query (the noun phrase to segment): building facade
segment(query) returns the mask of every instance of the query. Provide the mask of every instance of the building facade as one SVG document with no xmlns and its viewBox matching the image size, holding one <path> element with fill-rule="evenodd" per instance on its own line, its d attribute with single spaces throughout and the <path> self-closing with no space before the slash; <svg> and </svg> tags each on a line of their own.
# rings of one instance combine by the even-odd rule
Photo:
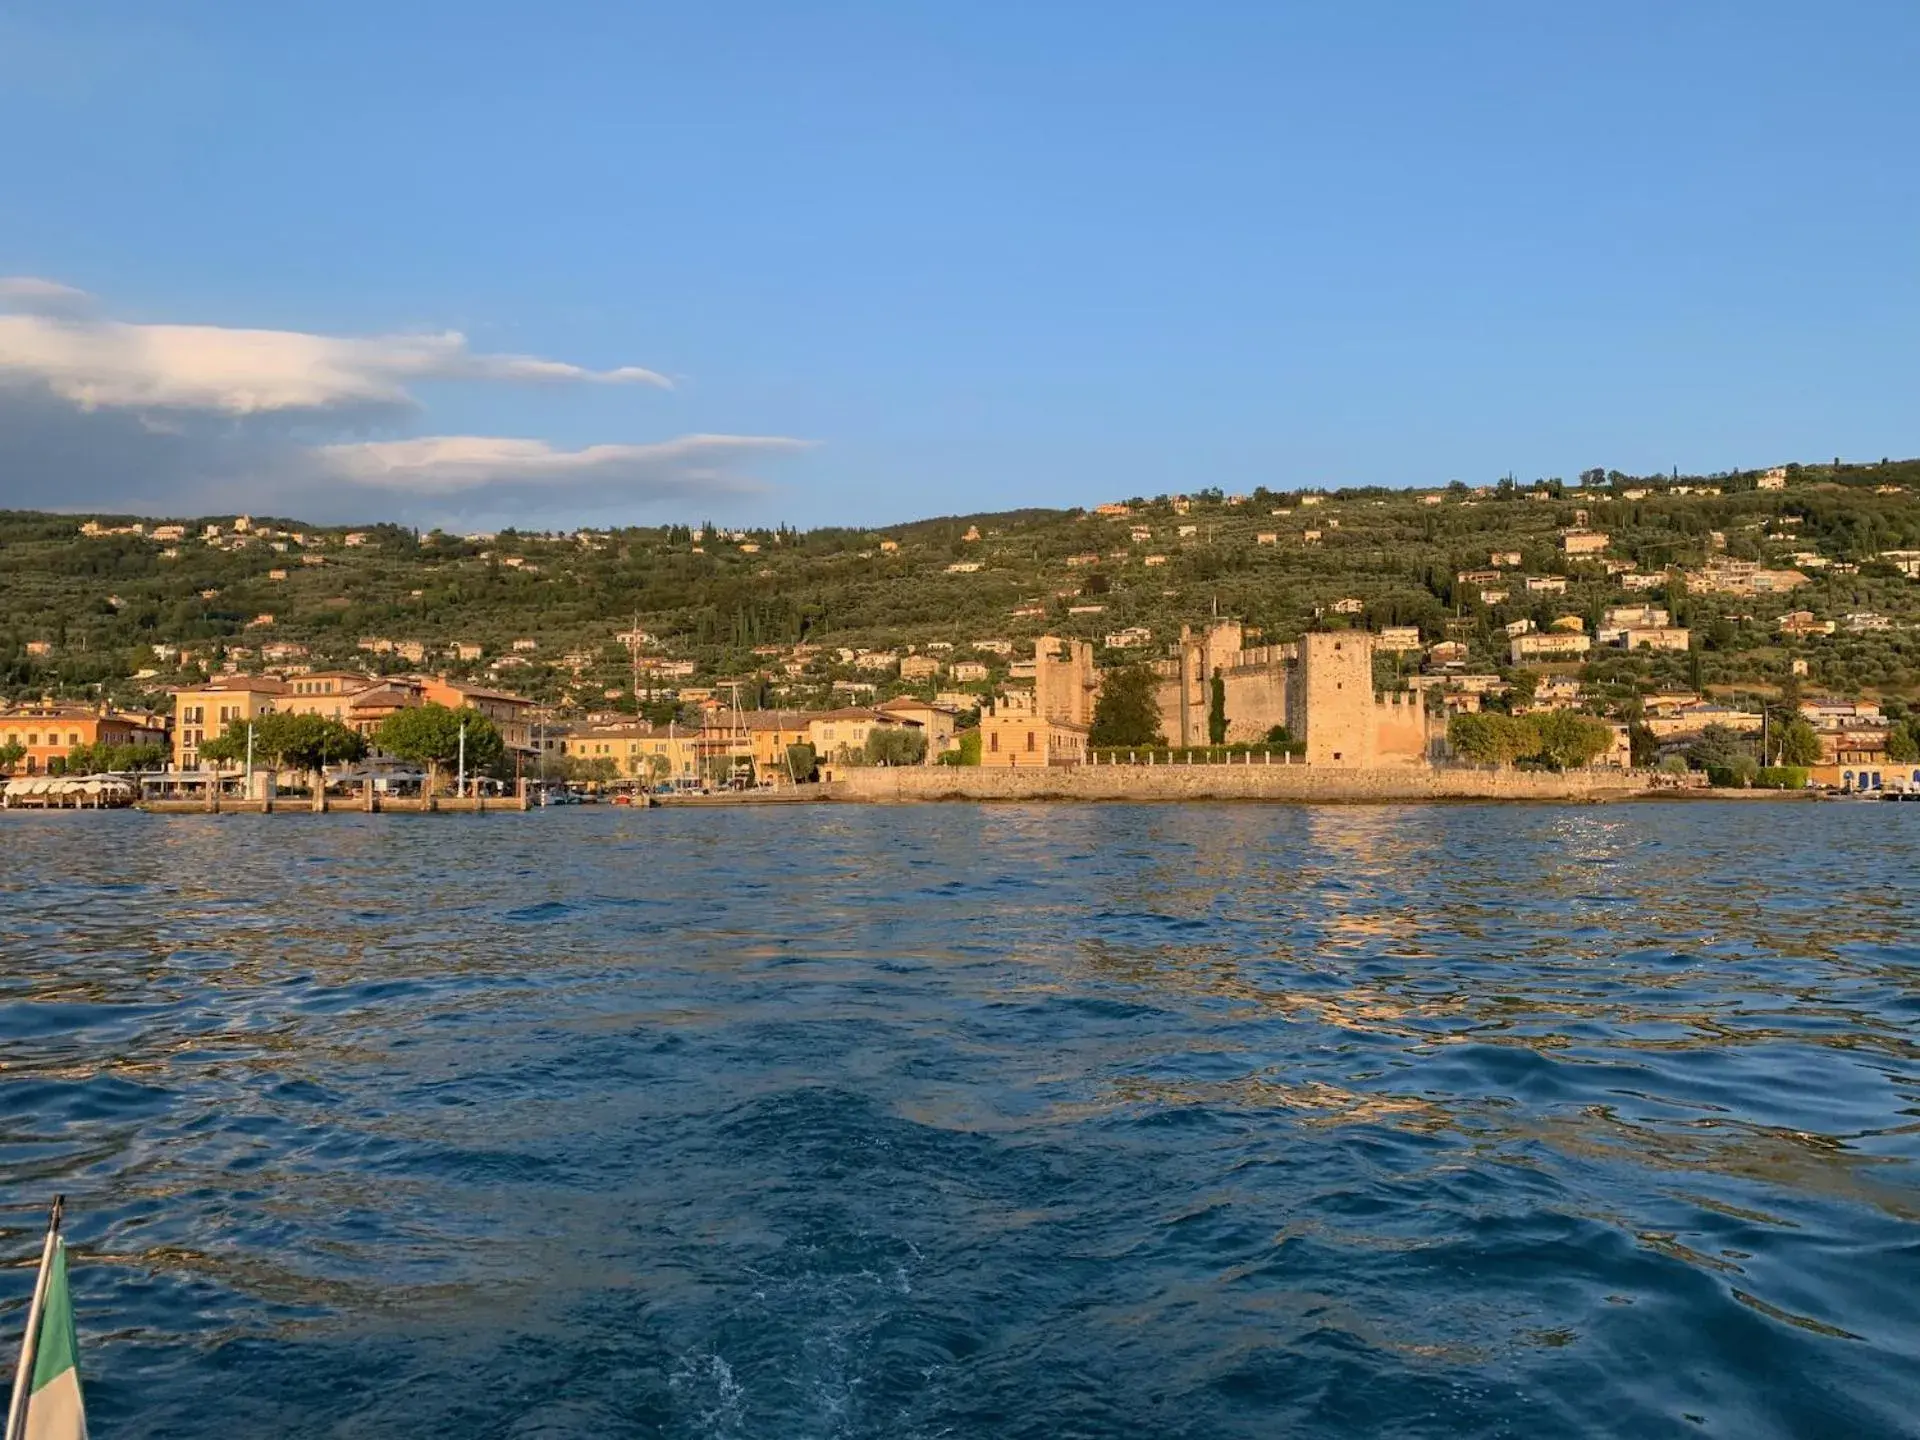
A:
<svg viewBox="0 0 1920 1440">
<path fill-rule="evenodd" d="M 1036 767 L 1083 764 L 1087 758 L 1089 726 L 1045 714 L 1039 707 L 1035 693 L 1015 691 L 1002 696 L 981 711 L 980 728 L 982 738 L 980 763 L 984 766 Z"/>
<path fill-rule="evenodd" d="M 230 675 L 199 685 L 174 689 L 173 762 L 175 769 L 192 770 L 200 769 L 199 748 L 203 741 L 220 737 L 231 725 L 274 712 L 287 690 L 287 683 L 273 677 Z"/>
<path fill-rule="evenodd" d="M 0 710 L 0 746 L 20 745 L 25 753 L 14 767 L 16 773 L 30 775 L 45 774 L 54 760 L 64 760 L 75 748 L 95 745 L 122 746 L 167 745 L 167 729 L 159 718 L 59 702 L 44 702 Z"/>
</svg>

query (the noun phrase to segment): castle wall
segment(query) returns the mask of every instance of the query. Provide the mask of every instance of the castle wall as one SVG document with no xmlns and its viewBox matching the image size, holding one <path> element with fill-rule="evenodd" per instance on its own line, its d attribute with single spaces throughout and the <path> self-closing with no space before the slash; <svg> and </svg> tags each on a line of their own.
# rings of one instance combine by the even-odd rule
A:
<svg viewBox="0 0 1920 1440">
<path fill-rule="evenodd" d="M 824 789 L 829 800 L 891 803 L 949 800 L 977 801 L 1068 800 L 1151 802 L 1238 800 L 1280 802 L 1490 800 L 1591 801 L 1628 798 L 1650 792 L 1647 774 L 1607 768 L 1556 773 L 1518 770 L 1397 765 L 1368 767 L 1271 763 L 1149 766 L 1087 765 L 1068 767 L 867 767 L 848 770 Z"/>
<path fill-rule="evenodd" d="M 1430 723 L 1422 695 L 1410 692 L 1396 693 L 1376 697 L 1374 711 L 1374 760 L 1379 765 L 1419 763 L 1429 758 L 1432 738 Z"/>
<path fill-rule="evenodd" d="M 1270 664 L 1239 667 L 1223 672 L 1228 743 L 1261 743 L 1273 727 L 1288 724 L 1286 672 L 1283 661 Z"/>
<path fill-rule="evenodd" d="M 1200 637 L 1183 630 L 1177 658 L 1158 662 L 1153 666 L 1161 681 L 1156 694 L 1163 732 L 1172 746 L 1200 746 L 1208 744 L 1212 676 L 1219 672 L 1224 683 L 1228 743 L 1263 741 L 1272 726 L 1288 723 L 1286 669 L 1293 650 L 1285 646 L 1242 648 L 1244 632 L 1239 622 L 1224 621 L 1211 625 Z"/>
</svg>

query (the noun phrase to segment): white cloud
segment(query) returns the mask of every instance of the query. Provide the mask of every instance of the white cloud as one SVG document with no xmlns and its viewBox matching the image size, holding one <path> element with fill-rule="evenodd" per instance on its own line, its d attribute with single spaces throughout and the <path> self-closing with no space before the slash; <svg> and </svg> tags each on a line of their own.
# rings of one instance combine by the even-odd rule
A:
<svg viewBox="0 0 1920 1440">
<path fill-rule="evenodd" d="M 663 485 L 688 489 L 700 484 L 738 490 L 748 484 L 732 473 L 734 463 L 753 454 L 788 452 L 806 448 L 809 442 L 783 437 L 691 435 L 653 444 L 604 444 L 572 450 L 557 449 L 540 440 L 476 436 L 445 436 L 324 446 L 313 453 L 324 473 L 353 484 L 420 495 L 445 495 L 493 487 L 588 487 L 616 491 L 627 488 L 658 493 Z"/>
<path fill-rule="evenodd" d="M 482 509 L 501 520 L 589 512 L 615 518 L 662 502 L 759 493 L 764 487 L 742 467 L 804 448 L 807 442 L 776 436 L 694 434 L 660 442 L 604 444 L 562 450 L 541 439 L 476 436 L 385 438 L 421 408 L 408 386 L 425 381 L 673 387 L 660 373 L 630 365 L 602 371 L 531 355 L 476 353 L 460 333 L 351 336 L 185 324 L 136 324 L 96 316 L 84 291 L 39 277 L 0 277 L 0 506 L 121 509 L 146 513 L 212 513 L 241 508 L 313 519 L 407 518 L 419 523 Z"/>
<path fill-rule="evenodd" d="M 337 338 L 305 332 L 99 321 L 45 313 L 0 314 L 0 379 L 43 383 L 57 396 L 86 408 L 189 410 L 233 416 L 412 406 L 406 381 L 431 379 L 672 385 L 658 373 L 630 365 L 602 372 L 539 357 L 474 353 L 461 333 Z M 16 280 L 0 296 L 0 308 L 44 299 Z"/>
</svg>

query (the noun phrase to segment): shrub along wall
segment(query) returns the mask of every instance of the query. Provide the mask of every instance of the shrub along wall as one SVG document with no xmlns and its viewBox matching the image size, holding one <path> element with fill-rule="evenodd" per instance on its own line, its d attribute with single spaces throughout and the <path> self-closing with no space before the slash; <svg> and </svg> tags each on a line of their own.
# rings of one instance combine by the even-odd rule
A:
<svg viewBox="0 0 1920 1440">
<path fill-rule="evenodd" d="M 1305 756 L 1304 742 L 1270 743 L 1243 742 L 1216 746 L 1166 747 L 1097 747 L 1089 751 L 1092 763 L 1102 765 L 1126 765 L 1276 763 Z"/>
</svg>

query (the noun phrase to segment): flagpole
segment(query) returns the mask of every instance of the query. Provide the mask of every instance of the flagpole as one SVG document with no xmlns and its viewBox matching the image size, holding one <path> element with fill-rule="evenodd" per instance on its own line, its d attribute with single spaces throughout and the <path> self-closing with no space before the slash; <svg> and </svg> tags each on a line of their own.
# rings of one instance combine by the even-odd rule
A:
<svg viewBox="0 0 1920 1440">
<path fill-rule="evenodd" d="M 21 1440 L 25 1430 L 26 1414 L 38 1344 L 39 1325 L 50 1276 L 51 1262 L 63 1212 L 64 1196 L 57 1194 L 52 1206 L 41 1261 L 31 1302 L 9 1409 L 5 1440 Z"/>
</svg>

